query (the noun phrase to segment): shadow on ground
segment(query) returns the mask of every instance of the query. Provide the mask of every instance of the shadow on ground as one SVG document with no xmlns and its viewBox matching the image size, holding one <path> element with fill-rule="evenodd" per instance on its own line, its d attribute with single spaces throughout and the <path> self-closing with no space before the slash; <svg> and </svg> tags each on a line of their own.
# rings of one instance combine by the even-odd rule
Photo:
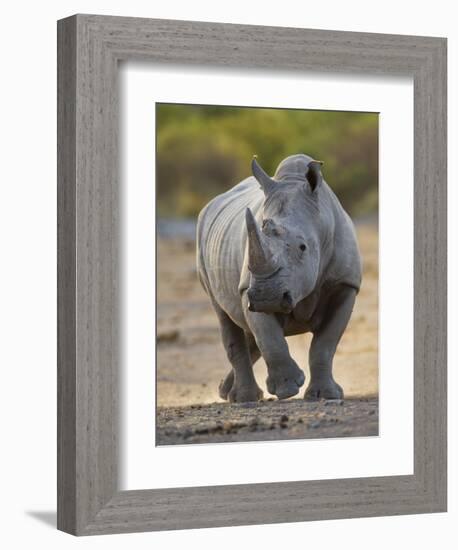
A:
<svg viewBox="0 0 458 550">
<path fill-rule="evenodd" d="M 26 511 L 25 513 L 30 517 L 35 519 L 49 527 L 56 529 L 57 527 L 57 511 Z"/>
</svg>

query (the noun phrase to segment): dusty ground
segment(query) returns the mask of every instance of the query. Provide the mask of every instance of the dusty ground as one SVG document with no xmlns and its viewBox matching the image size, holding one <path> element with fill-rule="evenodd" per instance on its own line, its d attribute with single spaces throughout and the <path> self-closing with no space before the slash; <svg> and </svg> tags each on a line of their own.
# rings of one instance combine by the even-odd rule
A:
<svg viewBox="0 0 458 550">
<path fill-rule="evenodd" d="M 306 402 L 300 399 L 265 401 L 257 403 L 233 404 L 218 403 L 202 405 L 193 405 L 181 407 L 159 407 L 156 440 L 158 445 L 242 441 L 249 441 L 335 437 L 349 437 L 373 436 L 378 434 L 378 400 L 374 398 L 361 398 L 342 401 L 332 401 Z"/>
<path fill-rule="evenodd" d="M 158 239 L 157 384 L 157 443 L 164 444 L 220 441 L 376 435 L 378 430 L 378 288 L 378 238 L 376 225 L 364 224 L 357 227 L 359 242 L 364 264 L 363 284 L 357 299 L 353 316 L 339 346 L 334 363 L 334 377 L 344 389 L 346 399 L 343 405 L 337 406 L 323 402 L 314 404 L 295 399 L 284 402 L 265 401 L 256 406 L 231 405 L 223 403 L 217 393 L 218 384 L 230 368 L 221 343 L 216 317 L 196 277 L 194 241 L 183 238 Z M 306 387 L 308 379 L 307 357 L 310 335 L 292 337 L 287 340 L 293 356 L 306 373 Z M 255 375 L 266 399 L 270 397 L 265 387 L 266 369 L 264 361 L 259 360 L 255 367 Z M 281 422 L 282 415 L 288 417 L 288 421 Z"/>
</svg>

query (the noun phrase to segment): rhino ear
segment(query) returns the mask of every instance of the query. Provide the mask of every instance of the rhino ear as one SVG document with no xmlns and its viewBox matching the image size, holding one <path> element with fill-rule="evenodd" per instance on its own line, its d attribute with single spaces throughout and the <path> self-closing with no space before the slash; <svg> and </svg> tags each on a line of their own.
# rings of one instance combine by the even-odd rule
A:
<svg viewBox="0 0 458 550">
<path fill-rule="evenodd" d="M 262 168 L 258 163 L 256 159 L 256 154 L 252 160 L 251 166 L 253 175 L 256 179 L 260 185 L 263 191 L 266 196 L 270 194 L 274 189 L 277 184 Z"/>
<path fill-rule="evenodd" d="M 313 192 L 316 190 L 321 183 L 323 179 L 321 171 L 321 167 L 324 163 L 321 161 L 313 160 L 308 164 L 308 169 L 306 174 L 306 178 Z"/>
</svg>

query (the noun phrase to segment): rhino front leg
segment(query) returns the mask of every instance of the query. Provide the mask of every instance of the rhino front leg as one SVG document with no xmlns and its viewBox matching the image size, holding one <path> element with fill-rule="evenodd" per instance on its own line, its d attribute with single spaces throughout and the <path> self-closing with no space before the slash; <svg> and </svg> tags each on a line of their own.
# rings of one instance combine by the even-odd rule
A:
<svg viewBox="0 0 458 550">
<path fill-rule="evenodd" d="M 314 332 L 309 352 L 309 360 L 311 379 L 304 396 L 306 400 L 331 399 L 342 399 L 344 395 L 341 386 L 335 382 L 332 373 L 333 360 L 336 349 L 351 316 L 356 296 L 356 290 L 350 287 L 346 287 L 333 296 L 327 308 L 325 317 L 318 330 Z"/>
<path fill-rule="evenodd" d="M 220 324 L 222 339 L 228 358 L 233 368 L 219 386 L 219 394 L 223 399 L 227 399 L 231 402 L 243 402 L 256 401 L 262 399 L 263 395 L 262 391 L 257 384 L 253 372 L 252 363 L 248 346 L 245 336 L 245 332 L 233 322 L 223 310 L 217 306 L 215 307 Z"/>
<path fill-rule="evenodd" d="M 246 318 L 261 353 L 267 365 L 268 371 L 268 376 L 266 382 L 269 393 L 275 395 L 280 399 L 284 399 L 296 395 L 303 384 L 305 380 L 304 374 L 290 355 L 287 343 L 284 334 L 283 329 L 276 317 L 273 315 L 262 313 L 254 313 L 246 310 Z"/>
</svg>

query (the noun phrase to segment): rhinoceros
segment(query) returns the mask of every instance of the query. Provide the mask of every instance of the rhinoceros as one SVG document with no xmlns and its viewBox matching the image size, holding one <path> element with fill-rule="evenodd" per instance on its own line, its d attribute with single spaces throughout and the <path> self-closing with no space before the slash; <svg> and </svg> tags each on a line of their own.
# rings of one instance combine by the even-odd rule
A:
<svg viewBox="0 0 458 550">
<path fill-rule="evenodd" d="M 222 341 L 232 368 L 219 386 L 219 396 L 231 402 L 246 402 L 260 400 L 264 396 L 253 374 L 253 366 L 262 354 L 268 369 L 266 384 L 269 393 L 283 399 L 296 395 L 306 378 L 290 354 L 285 337 L 309 332 L 313 334 L 309 352 L 310 379 L 304 397 L 309 400 L 343 399 L 343 390 L 333 377 L 332 368 L 335 351 L 350 318 L 361 282 L 361 260 L 353 223 L 322 175 L 322 163 L 304 154 L 296 154 L 283 159 L 272 178 L 262 168 L 254 156 L 251 165 L 253 175 L 211 200 L 200 212 L 197 225 L 197 267 L 199 279 L 210 300 L 220 324 Z"/>
</svg>

